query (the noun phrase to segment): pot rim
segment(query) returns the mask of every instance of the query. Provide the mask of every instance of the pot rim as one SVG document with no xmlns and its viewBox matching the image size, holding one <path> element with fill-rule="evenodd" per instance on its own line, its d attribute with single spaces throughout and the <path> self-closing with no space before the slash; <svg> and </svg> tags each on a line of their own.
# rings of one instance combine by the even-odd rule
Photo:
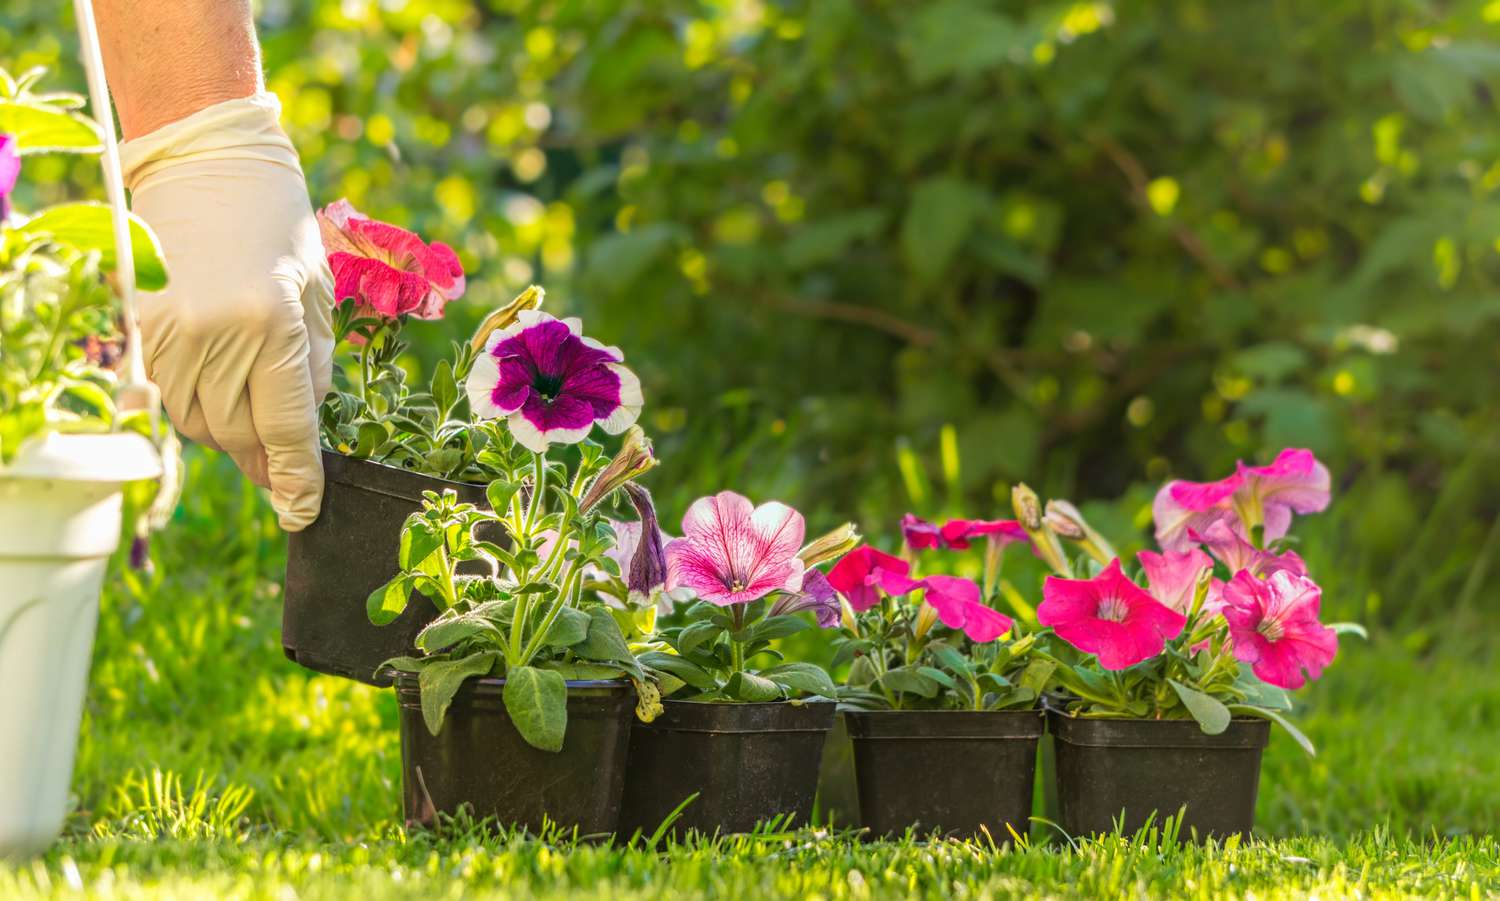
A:
<svg viewBox="0 0 1500 901">
<path fill-rule="evenodd" d="M 326 483 L 344 485 L 362 490 L 408 500 L 420 501 L 424 490 L 441 490 L 452 488 L 464 499 L 475 502 L 477 492 L 482 496 L 486 483 L 456 481 L 411 470 L 364 458 L 358 458 L 324 447 L 320 447 Z"/>
<path fill-rule="evenodd" d="M 1265 748 L 1269 742 L 1271 721 L 1258 717 L 1234 717 L 1225 732 L 1215 735 L 1205 734 L 1194 719 L 1164 719 L 1105 717 L 1082 717 L 1053 709 L 1046 712 L 1049 730 L 1057 740 L 1074 746 L 1105 748 L 1126 748 L 1258 750 Z"/>
<path fill-rule="evenodd" d="M 615 680 L 564 680 L 569 693 L 577 692 L 586 696 L 605 696 L 634 690 L 629 679 Z M 493 676 L 471 677 L 464 680 L 455 696 L 461 694 L 482 698 L 491 696 L 500 697 L 506 682 L 506 678 Z M 420 697 L 419 674 L 397 670 L 394 685 L 399 701 L 403 695 Z"/>
<path fill-rule="evenodd" d="M 1045 732 L 1045 716 L 1040 708 L 1012 710 L 841 710 L 852 741 L 1034 741 Z"/>
<path fill-rule="evenodd" d="M 679 700 L 663 699 L 663 713 L 649 724 L 638 724 L 643 728 L 673 732 L 719 734 L 744 734 L 828 732 L 832 729 L 837 711 L 837 701 L 823 698 L 795 699 L 761 702 Z"/>
</svg>

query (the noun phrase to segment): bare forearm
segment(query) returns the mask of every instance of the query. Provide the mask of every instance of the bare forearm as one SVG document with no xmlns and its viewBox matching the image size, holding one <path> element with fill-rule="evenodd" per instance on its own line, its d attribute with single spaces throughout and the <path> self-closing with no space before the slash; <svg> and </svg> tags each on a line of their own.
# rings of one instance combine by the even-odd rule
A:
<svg viewBox="0 0 1500 901">
<path fill-rule="evenodd" d="M 93 0 L 110 88 L 113 93 L 126 140 L 138 137 L 214 104 L 251 95 L 261 88 L 260 62 L 249 0 Z"/>
</svg>

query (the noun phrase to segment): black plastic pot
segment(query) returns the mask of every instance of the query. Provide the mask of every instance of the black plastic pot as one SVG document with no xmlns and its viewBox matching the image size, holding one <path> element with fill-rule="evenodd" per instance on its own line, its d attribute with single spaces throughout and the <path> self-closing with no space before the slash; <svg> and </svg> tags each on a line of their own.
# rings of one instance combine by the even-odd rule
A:
<svg viewBox="0 0 1500 901">
<path fill-rule="evenodd" d="M 760 822 L 788 813 L 796 824 L 809 822 L 817 786 L 819 765 L 826 737 L 833 725 L 837 703 L 830 701 L 751 703 L 716 703 L 666 700 L 663 714 L 651 723 L 636 723 L 632 729 L 627 782 L 619 835 L 628 836 L 638 829 L 649 837 L 690 794 L 699 794 L 674 823 L 671 831 L 679 836 L 693 829 L 707 834 L 749 832 Z"/>
<path fill-rule="evenodd" d="M 554 754 L 528 746 L 514 727 L 501 699 L 505 679 L 469 679 L 455 696 L 437 736 L 428 732 L 422 716 L 417 676 L 402 672 L 396 679 L 402 752 L 404 813 L 408 824 L 430 826 L 438 813 L 454 814 L 467 805 L 477 817 L 495 817 L 500 824 L 540 832 L 544 820 L 587 836 L 614 833 L 618 824 L 635 699 L 632 687 L 625 681 L 568 682 L 567 729 L 562 750 Z"/>
<path fill-rule="evenodd" d="M 1248 835 L 1253 826 L 1262 752 L 1269 739 L 1270 722 L 1255 718 L 1237 719 L 1220 735 L 1205 735 L 1195 721 L 1079 718 L 1051 710 L 1048 721 L 1054 735 L 1061 824 L 1070 835 L 1109 833 L 1119 820 L 1127 833 L 1136 831 L 1153 817 L 1156 823 L 1183 810 L 1180 834 L 1183 839 Z"/>
<path fill-rule="evenodd" d="M 900 835 L 910 826 L 925 834 L 939 831 L 946 836 L 971 837 L 988 833 L 998 842 L 1008 841 L 1011 829 L 1023 837 L 1029 833 L 1034 791 L 1037 744 L 1045 724 L 1040 711 L 844 711 L 852 744 L 862 823 L 874 837 Z"/>
<path fill-rule="evenodd" d="M 412 654 L 415 635 L 437 615 L 437 608 L 423 596 L 414 593 L 411 604 L 395 622 L 377 627 L 367 620 L 367 596 L 397 574 L 400 531 L 407 516 L 421 509 L 422 491 L 454 489 L 461 500 L 487 507 L 484 486 L 453 482 L 323 450 L 325 488 L 320 515 L 309 527 L 290 536 L 285 580 L 282 644 L 286 657 L 309 669 L 381 686 L 392 684 L 390 674 L 375 675 L 376 667 L 392 657 Z"/>
</svg>

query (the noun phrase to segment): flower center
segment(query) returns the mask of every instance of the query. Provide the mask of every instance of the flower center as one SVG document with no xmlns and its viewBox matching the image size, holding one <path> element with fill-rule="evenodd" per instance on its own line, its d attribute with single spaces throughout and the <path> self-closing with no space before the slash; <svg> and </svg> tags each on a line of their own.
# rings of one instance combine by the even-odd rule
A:
<svg viewBox="0 0 1500 901">
<path fill-rule="evenodd" d="M 1281 640 L 1285 633 L 1285 628 L 1281 622 L 1273 618 L 1265 618 L 1258 625 L 1256 631 L 1270 641 L 1275 642 Z"/>
<path fill-rule="evenodd" d="M 1096 615 L 1099 619 L 1117 623 L 1125 620 L 1130 609 L 1123 599 L 1116 597 L 1107 597 L 1100 600 Z"/>
<path fill-rule="evenodd" d="M 746 588 L 745 582 L 738 576 L 732 572 L 727 575 L 721 577 L 721 582 L 727 590 L 733 593 L 738 593 L 743 592 Z"/>
<path fill-rule="evenodd" d="M 563 383 L 563 377 L 539 372 L 533 378 L 533 389 L 549 402 L 553 401 L 560 394 Z"/>
</svg>

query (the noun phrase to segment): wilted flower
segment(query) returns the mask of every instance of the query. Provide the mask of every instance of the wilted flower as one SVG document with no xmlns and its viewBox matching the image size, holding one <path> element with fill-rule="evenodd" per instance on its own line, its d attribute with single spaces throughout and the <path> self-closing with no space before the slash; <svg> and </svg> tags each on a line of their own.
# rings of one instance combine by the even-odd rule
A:
<svg viewBox="0 0 1500 901">
<path fill-rule="evenodd" d="M 1031 488 L 1022 482 L 1012 488 L 1012 505 L 1018 521 L 1030 540 L 1033 553 L 1042 560 L 1056 573 L 1065 577 L 1071 577 L 1072 572 L 1057 536 L 1045 522 L 1039 498 Z"/>
<path fill-rule="evenodd" d="M 1011 628 L 1013 624 L 1010 618 L 984 604 L 980 599 L 980 587 L 970 580 L 944 575 L 932 575 L 925 578 L 925 600 L 937 613 L 941 621 L 951 629 L 962 630 L 973 641 L 982 643 L 995 640 Z"/>
<path fill-rule="evenodd" d="M 848 601 L 855 612 L 862 612 L 879 604 L 882 592 L 889 596 L 900 596 L 922 586 L 922 582 L 909 578 L 910 566 L 906 561 L 868 546 L 862 546 L 847 554 L 828 574 L 829 581 Z"/>
<path fill-rule="evenodd" d="M 1223 614 L 1229 625 L 1234 655 L 1239 661 L 1252 664 L 1253 673 L 1266 683 L 1290 690 L 1301 688 L 1308 678 L 1316 679 L 1337 653 L 1337 633 L 1319 622 L 1321 590 L 1310 578 L 1282 571 L 1262 580 L 1242 570 L 1225 587 Z"/>
<path fill-rule="evenodd" d="M 1092 527 L 1077 508 L 1066 500 L 1055 499 L 1048 501 L 1045 508 L 1044 523 L 1055 534 L 1079 543 L 1084 550 L 1101 563 L 1106 563 L 1118 555 L 1111 543 L 1100 533 Z"/>
<path fill-rule="evenodd" d="M 21 167 L 21 163 L 16 140 L 12 134 L 0 134 L 0 222 L 7 218 L 9 211 L 9 197 L 15 186 Z"/>
<path fill-rule="evenodd" d="M 1166 640 L 1180 634 L 1186 622 L 1185 616 L 1158 601 L 1123 574 L 1119 560 L 1115 558 L 1095 579 L 1069 579 L 1049 576 L 1044 584 L 1043 601 L 1037 608 L 1038 622 L 1053 628 L 1057 635 L 1081 651 L 1096 654 L 1102 667 L 1111 670 L 1125 669 L 1162 652 Z"/>
<path fill-rule="evenodd" d="M 772 606 L 769 615 L 774 616 L 809 610 L 814 612 L 818 625 L 823 628 L 835 627 L 840 621 L 841 609 L 838 594 L 822 571 L 814 569 L 805 570 L 801 590 L 794 593 L 783 593 Z"/>
<path fill-rule="evenodd" d="M 1016 520 L 951 520 L 939 527 L 908 512 L 902 519 L 901 527 L 907 546 L 913 550 L 936 549 L 964 550 L 970 548 L 972 538 L 987 537 L 1003 545 L 1029 539 L 1025 530 Z"/>
<path fill-rule="evenodd" d="M 649 597 L 653 590 L 664 585 L 666 578 L 666 563 L 663 539 L 653 502 L 649 492 L 643 487 L 634 483 L 626 483 L 624 488 L 640 518 L 637 540 L 625 572 L 627 587 L 632 594 L 639 594 Z"/>
<path fill-rule="evenodd" d="M 1277 571 L 1287 571 L 1295 575 L 1306 575 L 1306 566 L 1299 554 L 1289 550 L 1278 554 L 1257 548 L 1246 539 L 1228 517 L 1213 522 L 1204 532 L 1190 531 L 1190 538 L 1195 542 L 1205 545 L 1211 553 L 1233 573 L 1247 571 L 1256 576 L 1264 578 Z"/>
<path fill-rule="evenodd" d="M 317 218 L 329 264 L 335 280 L 335 301 L 341 303 L 352 298 L 358 306 L 387 319 L 407 315 L 423 319 L 439 319 L 447 302 L 463 295 L 467 281 L 455 252 L 443 242 L 424 243 L 418 235 L 390 224 L 377 221 L 356 211 L 348 201 L 342 198 L 319 211 Z"/>
<path fill-rule="evenodd" d="M 807 568 L 840 558 L 856 547 L 862 539 L 854 523 L 844 523 L 833 530 L 808 543 L 798 554 Z"/>
<path fill-rule="evenodd" d="M 631 426 L 626 433 L 620 450 L 594 480 L 580 501 L 580 510 L 586 512 L 608 497 L 611 493 L 659 465 L 650 441 L 638 426 Z"/>
<path fill-rule="evenodd" d="M 1205 533 L 1214 522 L 1227 516 L 1237 516 L 1245 531 L 1261 527 L 1263 540 L 1269 542 L 1284 536 L 1289 528 L 1292 515 L 1318 512 L 1326 508 L 1330 499 L 1330 472 L 1308 450 L 1288 448 L 1282 451 L 1270 465 L 1251 468 L 1240 461 L 1234 474 L 1216 482 L 1200 483 L 1177 480 L 1166 483 L 1159 491 L 1153 503 L 1157 540 L 1165 550 L 1182 551 L 1192 544 L 1191 532 Z"/>
<path fill-rule="evenodd" d="M 596 423 L 611 435 L 623 432 L 638 419 L 642 403 L 640 384 L 635 374 L 621 364 L 622 352 L 581 335 L 581 322 L 575 318 L 560 320 L 538 310 L 523 310 L 514 324 L 491 335 L 465 383 L 472 411 L 484 418 L 508 417 L 509 428 L 516 441 L 536 453 L 544 452 L 551 443 L 575 443 L 585 437 Z"/>
<path fill-rule="evenodd" d="M 804 564 L 796 554 L 804 539 L 805 523 L 801 514 L 785 504 L 770 501 L 756 508 L 748 499 L 730 490 L 695 501 L 683 518 L 683 536 L 666 544 L 667 575 L 666 584 L 668 592 L 684 586 L 693 590 L 698 597 L 720 606 L 748 603 L 775 591 L 797 592 L 803 586 Z"/>
<path fill-rule="evenodd" d="M 1213 560 L 1201 550 L 1195 548 L 1183 553 L 1142 551 L 1137 556 L 1147 580 L 1147 590 L 1155 599 L 1178 613 L 1186 614 L 1191 611 L 1199 578 L 1204 570 L 1212 570 Z M 1212 612 L 1219 607 L 1219 591 L 1212 586 L 1204 608 Z"/>
</svg>

